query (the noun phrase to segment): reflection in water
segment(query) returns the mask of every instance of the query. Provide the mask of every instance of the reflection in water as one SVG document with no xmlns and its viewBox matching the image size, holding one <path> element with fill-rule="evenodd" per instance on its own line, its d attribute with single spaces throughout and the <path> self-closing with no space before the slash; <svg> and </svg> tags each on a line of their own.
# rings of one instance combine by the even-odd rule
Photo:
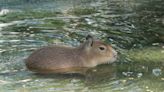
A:
<svg viewBox="0 0 164 92">
<path fill-rule="evenodd" d="M 0 3 L 0 70 L 0 91 L 4 92 L 13 91 L 46 91 L 72 91 L 115 92 L 115 91 L 122 92 L 161 92 L 164 90 L 163 86 L 164 76 L 163 47 L 164 35 L 163 30 L 164 26 L 163 19 L 164 1 L 162 0 L 124 0 L 43 0 L 1 0 Z M 103 65 L 90 69 L 85 76 L 77 74 L 63 75 L 56 74 L 52 75 L 40 75 L 32 73 L 25 68 L 24 61 L 25 58 L 36 49 L 45 46 L 55 44 L 63 44 L 76 46 L 83 41 L 88 32 L 105 41 L 113 45 L 118 51 L 120 55 L 119 56 L 118 62 L 112 65 Z"/>
</svg>

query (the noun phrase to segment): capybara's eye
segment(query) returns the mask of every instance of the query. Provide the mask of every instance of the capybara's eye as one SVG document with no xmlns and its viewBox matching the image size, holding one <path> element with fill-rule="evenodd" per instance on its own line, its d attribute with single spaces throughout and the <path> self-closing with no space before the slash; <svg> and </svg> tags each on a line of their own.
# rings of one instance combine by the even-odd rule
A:
<svg viewBox="0 0 164 92">
<path fill-rule="evenodd" d="M 105 47 L 99 47 L 100 50 L 105 50 Z"/>
</svg>

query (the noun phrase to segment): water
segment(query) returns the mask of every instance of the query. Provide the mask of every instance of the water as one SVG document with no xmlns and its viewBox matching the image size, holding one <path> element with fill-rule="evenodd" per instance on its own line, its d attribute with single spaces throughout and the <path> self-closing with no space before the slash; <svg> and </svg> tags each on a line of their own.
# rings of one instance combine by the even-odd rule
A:
<svg viewBox="0 0 164 92">
<path fill-rule="evenodd" d="M 1 0 L 0 3 L 0 92 L 43 92 L 41 91 L 50 92 L 48 91 L 57 92 L 74 92 L 78 91 L 87 92 L 164 92 L 164 44 L 164 22 L 163 11 L 164 1 L 160 0 L 89 0 Z M 99 39 L 108 43 L 112 44 L 113 47 L 117 49 L 119 56 L 117 62 L 111 65 L 110 64 L 98 66 L 89 70 L 85 76 L 76 74 L 64 75 L 57 74 L 49 75 L 41 75 L 35 74 L 27 70 L 24 64 L 24 59 L 28 57 L 35 49 L 45 46 L 55 44 L 64 44 L 74 46 L 79 45 L 85 38 L 88 33 L 95 35 Z"/>
</svg>

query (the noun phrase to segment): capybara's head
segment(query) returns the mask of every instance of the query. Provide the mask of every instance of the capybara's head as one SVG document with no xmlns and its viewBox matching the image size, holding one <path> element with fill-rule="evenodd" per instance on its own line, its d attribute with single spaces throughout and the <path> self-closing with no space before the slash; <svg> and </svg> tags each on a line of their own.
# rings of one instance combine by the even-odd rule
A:
<svg viewBox="0 0 164 92">
<path fill-rule="evenodd" d="M 91 61 L 93 64 L 98 65 L 98 64 L 111 63 L 115 61 L 117 57 L 117 53 L 111 46 L 111 45 L 103 43 L 103 42 L 96 40 L 90 35 L 89 34 L 86 38 L 86 40 L 83 45 L 83 47 L 88 58 L 88 61 Z"/>
</svg>

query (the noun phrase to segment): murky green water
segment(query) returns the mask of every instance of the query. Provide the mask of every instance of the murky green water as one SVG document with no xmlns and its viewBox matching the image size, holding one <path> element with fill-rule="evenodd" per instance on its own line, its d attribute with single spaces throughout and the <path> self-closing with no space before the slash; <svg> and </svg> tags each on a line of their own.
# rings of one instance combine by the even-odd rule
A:
<svg viewBox="0 0 164 92">
<path fill-rule="evenodd" d="M 164 42 L 164 0 L 1 0 L 0 3 L 0 92 L 76 92 L 145 92 L 164 92 Z M 109 65 L 101 65 L 89 70 L 85 76 L 76 74 L 64 75 L 55 74 L 53 75 L 37 75 L 27 70 L 24 64 L 24 59 L 30 55 L 35 49 L 52 44 L 64 44 L 76 46 L 85 39 L 85 36 L 89 33 L 94 35 L 98 38 L 112 45 L 119 53 L 119 57 L 116 63 Z"/>
</svg>

